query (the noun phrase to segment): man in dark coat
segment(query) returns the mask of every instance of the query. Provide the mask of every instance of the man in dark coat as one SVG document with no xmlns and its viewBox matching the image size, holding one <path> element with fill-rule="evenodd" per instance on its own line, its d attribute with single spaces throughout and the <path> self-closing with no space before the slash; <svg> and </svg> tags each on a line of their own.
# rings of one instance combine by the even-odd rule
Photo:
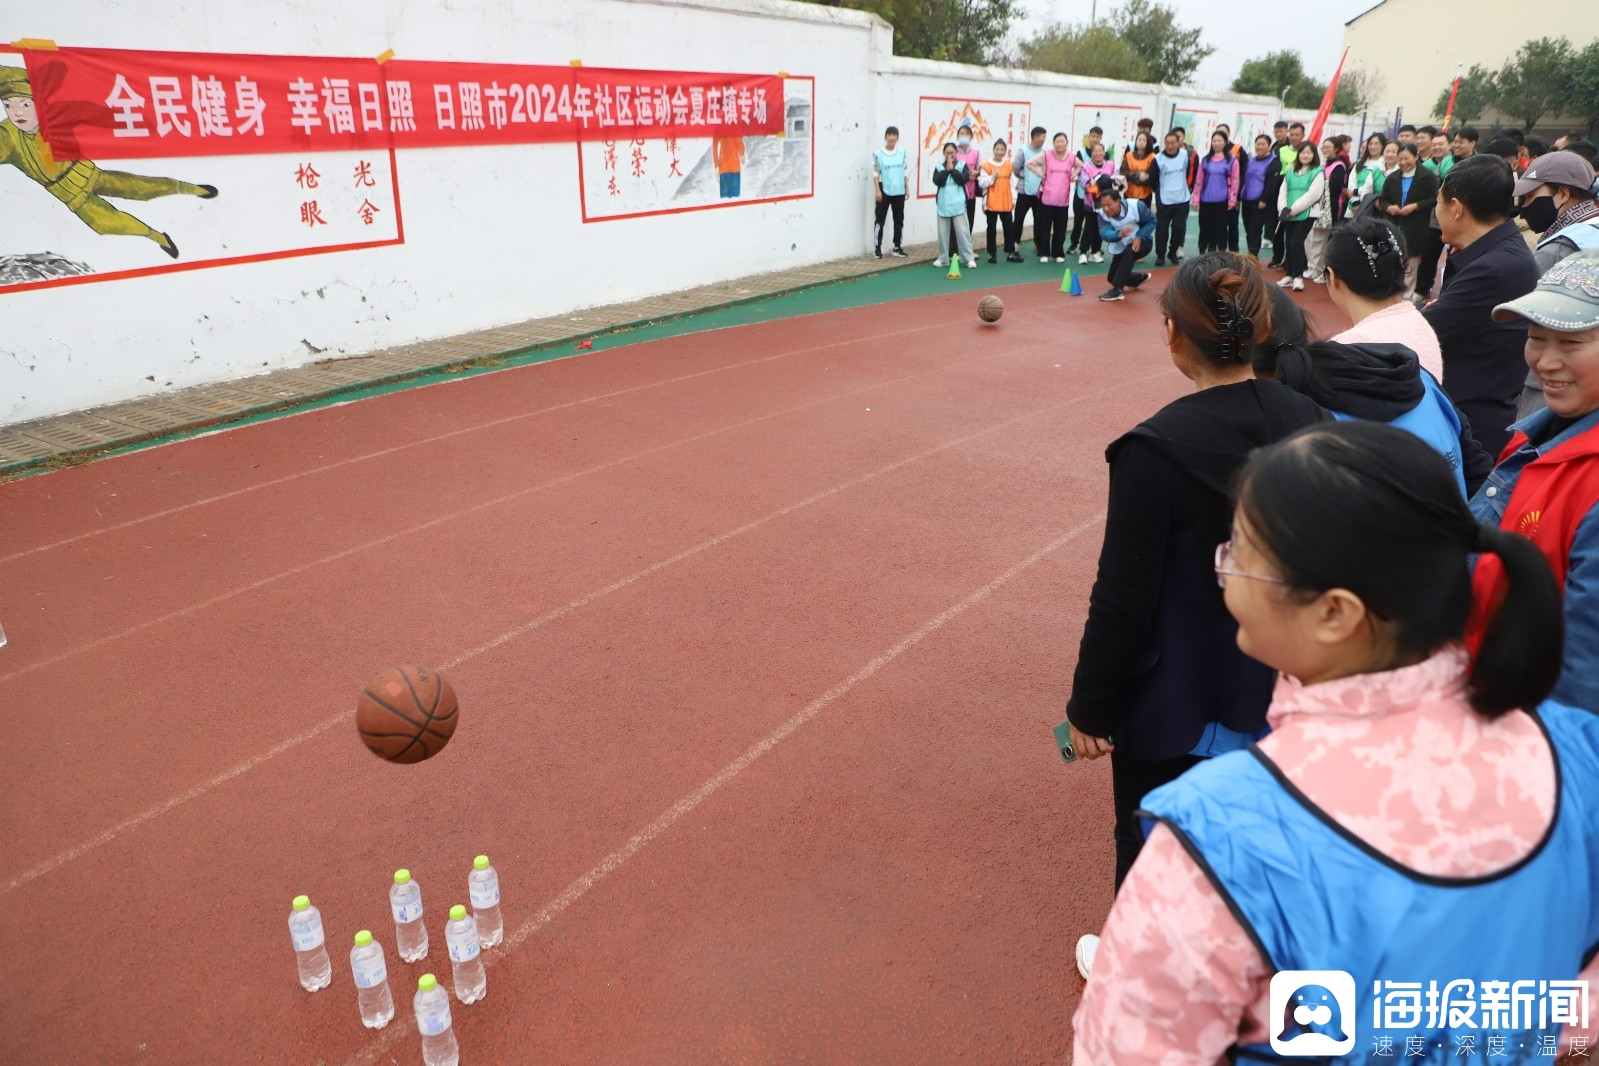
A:
<svg viewBox="0 0 1599 1066">
<path fill-rule="evenodd" d="M 1444 178 L 1438 197 L 1437 215 L 1443 238 L 1450 248 L 1441 295 L 1422 311 L 1439 338 L 1444 364 L 1444 390 L 1466 416 L 1478 439 L 1491 455 L 1498 456 L 1508 441 L 1526 371 L 1525 357 L 1526 327 L 1524 320 L 1501 323 L 1493 320 L 1492 308 L 1533 291 L 1540 275 L 1535 260 L 1512 220 L 1514 175 L 1504 160 L 1491 156 L 1474 156 L 1459 161 Z"/>
</svg>

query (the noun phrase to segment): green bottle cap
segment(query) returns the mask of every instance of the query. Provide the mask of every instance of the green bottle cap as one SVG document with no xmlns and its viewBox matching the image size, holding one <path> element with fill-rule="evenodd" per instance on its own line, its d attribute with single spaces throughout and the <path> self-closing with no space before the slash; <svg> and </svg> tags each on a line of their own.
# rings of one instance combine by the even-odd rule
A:
<svg viewBox="0 0 1599 1066">
<path fill-rule="evenodd" d="M 418 981 L 418 990 L 425 992 L 432 991 L 437 985 L 437 980 L 434 974 L 428 973 L 421 976 Z"/>
<path fill-rule="evenodd" d="M 373 937 L 371 932 L 367 930 L 361 930 L 356 933 L 354 937 L 354 944 L 359 947 L 364 947 L 370 945 L 373 941 Z"/>
<path fill-rule="evenodd" d="M 410 882 L 411 878 L 410 870 L 401 868 L 394 873 L 394 883 L 403 885 Z"/>
<path fill-rule="evenodd" d="M 308 909 L 310 905 L 309 897 L 305 895 L 299 895 L 293 899 L 292 906 L 295 911 L 302 911 Z"/>
<path fill-rule="evenodd" d="M 451 907 L 449 912 L 449 916 L 452 921 L 458 921 L 464 919 L 466 915 L 466 909 L 464 905 L 457 904 Z"/>
<path fill-rule="evenodd" d="M 485 855 L 477 855 L 473 861 L 473 865 L 476 870 L 486 870 L 490 865 L 489 858 Z"/>
</svg>

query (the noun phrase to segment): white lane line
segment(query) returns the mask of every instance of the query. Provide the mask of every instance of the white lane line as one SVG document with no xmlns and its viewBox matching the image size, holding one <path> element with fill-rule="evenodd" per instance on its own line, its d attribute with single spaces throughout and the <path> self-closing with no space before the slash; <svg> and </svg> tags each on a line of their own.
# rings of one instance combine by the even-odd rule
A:
<svg viewBox="0 0 1599 1066">
<path fill-rule="evenodd" d="M 505 503 L 670 450 L 838 400 L 958 366 L 993 360 L 995 355 L 941 366 L 810 402 L 711 430 L 600 464 L 509 493 L 301 564 L 153 618 L 0 675 L 1 684 L 138 634 L 160 625 L 186 617 L 289 578 Z"/>
<path fill-rule="evenodd" d="M 853 336 L 848 339 L 656 381 L 497 419 L 338 461 L 173 507 L 0 557 L 0 565 L 197 508 L 220 502 L 317 474 L 531 418 L 729 371 L 863 341 L 872 341 L 923 331 L 937 327 L 923 326 L 867 336 Z"/>
<path fill-rule="evenodd" d="M 700 786 L 677 801 L 576 880 L 532 916 L 506 935 L 501 948 L 486 953 L 486 965 L 492 966 L 528 940 L 661 835 L 816 716 L 920 642 L 1055 551 L 1098 524 L 1105 518 L 1103 512 L 1056 538 L 963 599 L 939 613 L 764 736 Z M 350 1060 L 350 1066 L 374 1066 L 399 1041 L 414 1031 L 414 1017 L 408 1012 L 398 1012 L 394 1021 L 379 1037 Z"/>
<path fill-rule="evenodd" d="M 793 512 L 928 457 L 1051 412 L 1124 389 L 1128 384 L 1167 374 L 1162 371 L 1054 403 L 915 454 L 845 482 L 696 545 L 520 625 L 439 666 L 450 669 L 474 657 L 675 564 Z M 207 793 L 269 759 L 321 734 L 349 717 L 349 711 L 340 711 L 261 755 L 254 756 L 168 800 L 115 825 L 95 837 L 29 869 L 0 884 L 0 897 L 119 837 L 182 804 Z"/>
</svg>

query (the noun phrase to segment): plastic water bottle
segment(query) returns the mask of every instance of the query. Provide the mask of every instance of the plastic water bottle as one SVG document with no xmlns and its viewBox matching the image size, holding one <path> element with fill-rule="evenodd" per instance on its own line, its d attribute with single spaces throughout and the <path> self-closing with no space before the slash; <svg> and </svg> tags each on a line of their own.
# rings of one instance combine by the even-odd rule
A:
<svg viewBox="0 0 1599 1066">
<path fill-rule="evenodd" d="M 497 872 L 491 865 L 486 855 L 475 856 L 472 870 L 468 878 L 469 896 L 482 947 L 487 948 L 498 945 L 503 940 L 503 922 L 500 906 L 500 896 Z"/>
<path fill-rule="evenodd" d="M 452 1027 L 448 995 L 437 983 L 436 976 L 430 973 L 420 976 L 413 1004 L 422 1044 L 424 1066 L 459 1066 L 459 1049 Z"/>
<path fill-rule="evenodd" d="M 408 869 L 398 869 L 394 875 L 394 884 L 390 891 L 391 907 L 396 928 L 397 953 L 404 962 L 415 962 L 427 957 L 429 941 L 423 918 L 423 903 L 420 885 L 413 880 Z"/>
<path fill-rule="evenodd" d="M 445 933 L 448 950 L 452 963 L 456 996 L 464 1004 L 475 1002 L 486 997 L 486 973 L 482 958 L 478 927 L 464 906 L 458 904 L 451 907 Z"/>
<path fill-rule="evenodd" d="M 327 986 L 331 981 L 332 965 L 326 947 L 322 921 L 318 909 L 311 905 L 307 896 L 301 895 L 294 898 L 288 924 L 297 958 L 300 983 L 305 990 L 313 992 Z"/>
<path fill-rule="evenodd" d="M 385 953 L 381 944 L 375 941 L 370 931 L 362 930 L 355 935 L 350 957 L 351 970 L 358 993 L 358 1000 L 363 1023 L 367 1028 L 382 1029 L 395 1016 L 395 1006 L 387 980 Z"/>
</svg>

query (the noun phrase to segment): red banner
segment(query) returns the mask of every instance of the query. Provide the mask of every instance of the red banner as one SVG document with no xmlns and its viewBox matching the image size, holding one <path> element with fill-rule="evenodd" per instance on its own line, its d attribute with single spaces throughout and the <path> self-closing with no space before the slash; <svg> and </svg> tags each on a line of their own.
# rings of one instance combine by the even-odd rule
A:
<svg viewBox="0 0 1599 1066">
<path fill-rule="evenodd" d="M 660 138 L 750 136 L 778 133 L 784 128 L 783 84 L 779 76 L 689 73 L 573 67 L 361 59 L 82 49 L 26 52 L 29 77 L 45 140 L 58 160 L 149 158 L 384 148 L 431 147 Z"/>
<path fill-rule="evenodd" d="M 1454 107 L 1456 103 L 1461 76 L 1461 65 L 1457 65 L 1457 71 L 1452 83 L 1450 93 L 1442 126 L 1444 133 L 1449 131 Z"/>
<path fill-rule="evenodd" d="M 1311 145 L 1319 147 L 1322 132 L 1327 120 L 1331 113 L 1341 77 L 1341 72 L 1349 50 L 1346 46 L 1341 56 L 1337 67 L 1325 93 L 1308 135 L 1308 141 Z"/>
</svg>

